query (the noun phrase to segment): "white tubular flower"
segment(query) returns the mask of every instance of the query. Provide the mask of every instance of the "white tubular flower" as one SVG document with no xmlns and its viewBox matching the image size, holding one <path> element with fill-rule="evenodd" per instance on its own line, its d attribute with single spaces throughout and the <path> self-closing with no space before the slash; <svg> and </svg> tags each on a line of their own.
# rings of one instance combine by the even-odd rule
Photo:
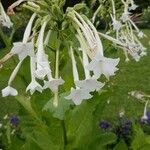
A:
<svg viewBox="0 0 150 150">
<path fill-rule="evenodd" d="M 143 38 L 144 36 L 144 34 L 141 30 L 138 34 L 139 39 L 140 38 Z"/>
<path fill-rule="evenodd" d="M 17 42 L 13 43 L 13 48 L 11 50 L 12 55 L 13 54 L 17 54 L 19 58 L 20 61 L 24 60 L 27 56 L 33 56 L 32 50 L 33 48 L 33 43 L 31 42 L 26 43 L 20 42 Z"/>
<path fill-rule="evenodd" d="M 49 67 L 48 56 L 45 54 L 44 53 L 41 59 L 42 60 L 38 60 L 37 58 L 37 68 L 35 72 L 36 77 L 40 79 L 44 79 L 45 76 L 48 75 L 49 72 L 51 71 Z"/>
<path fill-rule="evenodd" d="M 81 87 L 79 88 L 84 89 L 90 92 L 95 91 L 95 90 L 98 91 L 102 88 L 105 84 L 98 81 L 96 80 L 98 79 L 94 79 L 90 78 L 91 79 L 87 79 L 78 81 L 75 82 L 76 86 Z"/>
<path fill-rule="evenodd" d="M 145 104 L 143 115 L 141 118 L 141 120 L 147 120 L 148 119 L 147 114 L 147 110 L 148 100 Z"/>
<path fill-rule="evenodd" d="M 37 78 L 41 79 L 45 79 L 44 78 L 50 71 L 48 59 L 48 57 L 45 53 L 44 48 L 44 33 L 47 23 L 46 21 L 45 21 L 42 26 L 38 37 L 38 45 L 36 57 L 37 57 L 37 69 L 35 73 L 36 73 Z"/>
<path fill-rule="evenodd" d="M 61 78 L 57 79 L 52 78 L 47 81 L 44 81 L 44 85 L 43 89 L 50 88 L 52 91 L 54 93 L 58 91 L 58 87 L 63 84 L 64 84 L 64 80 L 60 77 Z"/>
<path fill-rule="evenodd" d="M 127 11 L 128 12 L 124 12 L 120 18 L 123 22 L 125 22 L 129 20 L 130 16 L 129 16 L 131 13 Z"/>
<path fill-rule="evenodd" d="M 71 91 L 70 95 L 69 95 L 66 97 L 64 98 L 68 99 L 72 99 L 75 104 L 77 105 L 81 104 L 81 103 L 83 100 L 92 98 L 92 96 L 89 92 L 88 90 L 80 88 L 76 86 L 76 89 L 72 88 L 71 87 Z M 79 81 L 79 77 L 77 69 L 76 62 L 74 56 L 73 50 L 71 46 L 70 51 L 71 51 L 71 55 L 73 70 L 74 82 L 77 83 L 75 82 Z"/>
<path fill-rule="evenodd" d="M 71 91 L 70 95 L 69 95 L 66 97 L 64 98 L 68 99 L 72 99 L 72 100 L 76 105 L 80 105 L 81 104 L 83 100 L 91 99 L 92 97 L 92 95 L 85 89 L 76 89 L 72 88 Z"/>
<path fill-rule="evenodd" d="M 2 25 L 7 27 L 8 28 L 12 27 L 13 23 L 11 21 L 9 17 L 5 12 L 1 2 L 0 3 L 0 22 Z"/>
<path fill-rule="evenodd" d="M 17 90 L 10 86 L 8 86 L 2 90 L 2 97 L 6 97 L 10 95 L 10 96 L 14 96 L 18 95 L 18 94 Z"/>
<path fill-rule="evenodd" d="M 131 7 L 130 5 L 129 9 L 128 7 L 129 11 L 134 10 L 138 7 L 134 2 L 133 0 L 130 0 Z"/>
<path fill-rule="evenodd" d="M 36 91 L 42 92 L 43 89 L 41 85 L 36 81 L 35 76 L 35 57 L 30 57 L 30 61 L 31 75 L 31 82 L 26 89 L 26 93 L 28 91 L 30 91 L 31 95 Z"/>
<path fill-rule="evenodd" d="M 13 96 L 19 95 L 18 94 L 17 90 L 11 87 L 11 85 L 17 74 L 19 70 L 19 68 L 20 68 L 23 61 L 20 61 L 17 65 L 15 69 L 13 71 L 10 77 L 8 82 L 8 86 L 2 90 L 2 96 L 5 97 L 10 95 Z"/>
<path fill-rule="evenodd" d="M 113 23 L 112 22 L 113 28 L 113 30 L 117 30 L 116 31 L 120 30 L 120 29 L 122 26 L 121 22 L 117 20 L 116 19 L 116 13 L 115 4 L 114 0 L 110 0 L 112 1 L 112 6 L 113 14 L 110 14 L 111 18 Z"/>
<path fill-rule="evenodd" d="M 87 67 L 89 64 L 88 56 L 87 56 L 86 52 L 88 48 L 86 45 L 85 41 L 77 35 L 77 37 L 80 43 L 82 51 L 83 57 L 83 65 L 85 76 L 85 80 L 83 80 L 75 81 L 75 84 L 76 86 L 81 88 L 84 89 L 88 90 L 89 92 L 97 90 L 95 91 L 99 91 L 104 85 L 104 84 L 100 82 L 95 79 L 91 78 L 90 72 L 87 68 Z"/>
<path fill-rule="evenodd" d="M 27 57 L 28 56 L 33 56 L 33 44 L 32 42 L 28 42 L 30 34 L 31 34 L 32 25 L 34 20 L 36 16 L 35 12 L 31 17 L 26 28 L 24 33 L 23 40 L 22 42 L 17 42 L 13 43 L 13 48 L 11 49 L 11 53 L 13 54 L 17 54 L 19 58 L 20 62 L 21 61 Z"/>
<path fill-rule="evenodd" d="M 122 23 L 121 22 L 117 20 L 111 15 L 112 20 L 113 30 L 118 31 L 121 29 L 122 25 Z"/>
<path fill-rule="evenodd" d="M 118 57 L 118 59 L 114 59 L 103 57 L 98 59 L 93 59 L 91 63 L 89 64 L 88 69 L 94 72 L 94 78 L 96 79 L 100 77 L 102 73 L 103 74 L 104 74 L 107 79 L 109 79 L 109 77 L 115 75 L 115 71 L 116 71 L 119 69 L 115 67 L 118 65 L 118 64 L 120 60 Z"/>
</svg>

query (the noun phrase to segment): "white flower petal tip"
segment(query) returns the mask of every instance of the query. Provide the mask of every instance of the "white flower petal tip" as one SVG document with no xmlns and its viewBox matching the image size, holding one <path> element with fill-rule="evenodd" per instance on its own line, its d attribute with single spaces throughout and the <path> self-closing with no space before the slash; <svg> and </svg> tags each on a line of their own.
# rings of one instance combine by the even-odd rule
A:
<svg viewBox="0 0 150 150">
<path fill-rule="evenodd" d="M 10 96 L 14 96 L 18 95 L 18 91 L 15 89 L 9 86 L 8 86 L 2 90 L 2 97 L 6 97 L 10 95 Z"/>
<path fill-rule="evenodd" d="M 141 119 L 142 121 L 147 120 L 148 120 L 148 119 L 147 115 L 145 115 L 141 117 Z"/>
<path fill-rule="evenodd" d="M 112 24 L 113 26 L 113 30 L 117 30 L 116 31 L 120 30 L 121 26 L 122 28 L 122 23 L 119 21 L 115 20 L 114 19 Z"/>
<path fill-rule="evenodd" d="M 11 21 L 9 17 L 6 13 L 3 7 L 1 1 L 0 4 L 0 23 L 4 26 L 8 28 L 12 27 L 13 23 Z"/>
<path fill-rule="evenodd" d="M 87 90 L 83 89 L 73 89 L 72 87 L 71 91 L 70 96 L 69 94 L 66 98 L 65 96 L 65 99 L 72 99 L 72 100 L 75 104 L 76 105 L 80 105 L 81 104 L 83 100 L 91 99 L 92 97 L 92 96 Z"/>
<path fill-rule="evenodd" d="M 120 18 L 123 22 L 125 22 L 129 20 L 130 16 L 128 16 L 132 13 L 128 12 L 124 12 Z"/>
<path fill-rule="evenodd" d="M 13 42 L 13 48 L 11 49 L 11 53 L 19 55 L 18 56 L 20 61 L 21 60 L 22 60 L 28 56 L 34 57 L 32 56 L 34 56 L 33 49 L 33 43 L 32 42 L 26 43 L 19 42 L 15 42 L 14 44 Z"/>
<path fill-rule="evenodd" d="M 28 91 L 30 91 L 31 95 L 36 91 L 41 92 L 41 94 L 43 89 L 42 86 L 36 81 L 32 81 L 28 86 L 26 89 L 26 93 Z"/>
<path fill-rule="evenodd" d="M 129 7 L 129 11 L 134 10 L 139 7 L 135 4 L 133 4 Z"/>
<path fill-rule="evenodd" d="M 45 56 L 45 58 L 42 58 L 44 59 L 38 62 L 37 63 L 37 70 L 35 72 L 35 76 L 40 79 L 44 79 L 44 77 L 50 73 L 51 73 L 51 71 L 48 60 Z"/>
<path fill-rule="evenodd" d="M 90 92 L 95 91 L 95 90 L 98 91 L 106 84 L 100 82 L 95 79 L 91 79 L 93 78 L 79 81 L 75 81 L 75 85 L 78 87 L 85 89 Z"/>
<path fill-rule="evenodd" d="M 2 25 L 8 28 L 10 28 L 14 25 L 13 24 L 10 20 L 8 21 L 1 20 L 1 17 L 0 19 L 0 23 L 1 21 Z"/>
<path fill-rule="evenodd" d="M 87 68 L 92 71 L 94 72 L 94 78 L 99 78 L 101 74 L 104 74 L 107 79 L 109 79 L 109 77 L 115 75 L 115 72 L 119 69 L 115 67 L 118 65 L 118 64 L 120 60 L 119 58 L 115 59 L 103 57 L 104 58 L 100 58 L 99 61 L 94 59 L 93 59 Z"/>
<path fill-rule="evenodd" d="M 143 38 L 144 36 L 144 34 L 141 30 L 138 34 L 139 39 L 140 38 Z"/>
<path fill-rule="evenodd" d="M 44 81 L 44 85 L 43 89 L 45 89 L 50 88 L 53 92 L 57 92 L 58 91 L 58 87 L 63 84 L 64 84 L 65 81 L 61 78 L 57 79 L 53 79 L 49 81 Z"/>
</svg>

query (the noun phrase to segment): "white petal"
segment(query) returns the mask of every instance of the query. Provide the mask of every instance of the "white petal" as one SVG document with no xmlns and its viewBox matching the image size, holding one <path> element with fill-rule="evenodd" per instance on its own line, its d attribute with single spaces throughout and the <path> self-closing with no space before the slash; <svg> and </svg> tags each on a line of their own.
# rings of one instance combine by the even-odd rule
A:
<svg viewBox="0 0 150 150">
<path fill-rule="evenodd" d="M 26 89 L 26 93 L 28 91 L 30 91 L 31 95 L 36 91 L 42 92 L 42 88 L 43 89 L 41 85 L 37 82 L 36 81 L 32 81 L 28 86 Z"/>
<path fill-rule="evenodd" d="M 13 96 L 19 95 L 18 94 L 17 90 L 9 86 L 8 86 L 2 90 L 2 97 L 5 97 L 10 95 Z"/>
<path fill-rule="evenodd" d="M 49 88 L 54 92 L 57 92 L 58 91 L 58 87 L 63 84 L 64 84 L 64 80 L 60 78 L 58 79 L 53 79 L 50 81 L 44 81 L 44 88 L 43 86 L 44 89 Z"/>
<path fill-rule="evenodd" d="M 92 96 L 87 90 L 81 89 L 73 89 L 72 87 L 71 91 L 70 95 L 69 95 L 66 97 L 64 98 L 68 99 L 72 99 L 73 101 L 76 105 L 80 105 L 81 104 L 83 100 L 90 99 L 92 98 Z"/>
<path fill-rule="evenodd" d="M 90 92 L 92 91 L 96 91 L 94 90 L 99 91 L 104 85 L 104 84 L 100 82 L 95 79 L 85 79 L 87 80 L 83 80 L 77 81 L 75 82 L 76 86 L 87 90 Z"/>
<path fill-rule="evenodd" d="M 101 74 L 103 74 L 107 77 L 105 78 L 110 78 L 108 77 L 114 75 L 115 71 L 119 70 L 118 69 L 117 67 L 116 69 L 116 65 L 118 65 L 120 59 L 119 58 L 117 59 L 113 59 L 104 57 L 102 58 L 101 58 L 98 60 L 93 59 L 90 64 L 89 63 L 88 69 L 94 72 L 94 76 L 95 78 L 99 78 Z"/>
</svg>

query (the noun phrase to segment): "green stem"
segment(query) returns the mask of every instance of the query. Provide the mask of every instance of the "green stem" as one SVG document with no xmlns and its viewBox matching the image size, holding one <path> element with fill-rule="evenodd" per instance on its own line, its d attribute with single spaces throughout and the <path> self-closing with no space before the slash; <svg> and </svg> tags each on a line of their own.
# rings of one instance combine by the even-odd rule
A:
<svg viewBox="0 0 150 150">
<path fill-rule="evenodd" d="M 66 129 L 65 125 L 65 121 L 63 120 L 61 120 L 61 124 L 63 131 L 63 135 L 64 145 L 64 149 L 66 149 L 67 141 Z"/>
<path fill-rule="evenodd" d="M 55 71 L 55 79 L 58 79 L 59 77 L 59 48 L 57 48 L 56 53 L 56 58 Z M 58 89 L 54 94 L 54 99 L 53 104 L 56 108 L 58 105 L 58 97 L 59 99 L 58 93 Z"/>
</svg>

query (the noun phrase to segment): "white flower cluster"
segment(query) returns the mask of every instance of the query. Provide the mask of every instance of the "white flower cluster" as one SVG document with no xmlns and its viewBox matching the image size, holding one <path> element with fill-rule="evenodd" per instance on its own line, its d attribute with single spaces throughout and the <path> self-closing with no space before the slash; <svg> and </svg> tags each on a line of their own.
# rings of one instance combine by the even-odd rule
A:
<svg viewBox="0 0 150 150">
<path fill-rule="evenodd" d="M 93 24 L 91 23 L 89 19 L 83 19 L 81 15 L 76 12 L 77 11 L 72 10 L 69 15 L 78 26 L 76 26 L 77 34 L 76 36 L 80 44 L 82 53 L 82 62 L 85 75 L 85 79 L 83 80 L 79 80 L 79 76 L 78 73 L 75 59 L 72 47 L 70 49 L 71 56 L 72 62 L 74 79 L 74 83 L 76 88 L 72 88 L 71 91 L 70 95 L 65 98 L 68 99 L 72 99 L 76 105 L 79 105 L 83 100 L 92 98 L 91 92 L 96 91 L 94 90 L 99 91 L 104 85 L 105 84 L 98 81 L 98 79 L 103 73 L 108 80 L 110 76 L 111 76 L 115 75 L 115 71 L 119 70 L 116 67 L 119 62 L 119 59 L 114 59 L 105 57 L 103 53 L 103 46 L 97 31 Z"/>
<path fill-rule="evenodd" d="M 114 30 L 116 34 L 116 37 L 113 38 L 108 35 L 100 33 L 101 35 L 111 41 L 115 44 L 117 44 L 118 47 L 123 49 L 124 52 L 126 57 L 126 61 L 129 61 L 128 55 L 132 56 L 136 61 L 139 61 L 142 56 L 146 55 L 146 49 L 139 40 L 139 38 L 143 38 L 145 36 L 143 32 L 139 30 L 139 29 L 136 25 L 132 20 L 131 17 L 131 13 L 128 11 L 134 10 L 138 7 L 134 2 L 133 0 L 128 0 L 126 1 L 122 0 L 122 2 L 124 5 L 124 11 L 120 18 L 116 14 L 115 5 L 114 0 L 112 0 L 112 4 L 113 12 L 114 13 L 110 14 L 112 21 L 113 32 Z"/>
<path fill-rule="evenodd" d="M 30 61 L 31 77 L 31 82 L 28 86 L 26 90 L 26 91 L 30 91 L 31 95 L 32 94 L 36 91 L 42 92 L 43 90 L 44 89 L 49 88 L 53 91 L 51 92 L 56 92 L 58 89 L 59 85 L 62 85 L 64 82 L 61 78 L 57 79 L 53 78 L 48 59 L 48 57 L 45 52 L 44 49 L 44 34 L 47 23 L 47 21 L 44 21 L 44 22 L 41 26 L 37 41 L 37 49 L 35 52 L 33 42 L 28 42 L 30 39 L 32 27 L 33 22 L 36 16 L 35 12 L 30 19 L 24 33 L 23 41 L 21 42 L 19 42 L 13 43 L 13 48 L 11 49 L 11 53 L 13 54 L 17 54 L 19 58 L 19 62 L 15 69 L 13 71 L 8 82 L 8 86 L 2 90 L 2 96 L 5 97 L 10 95 L 15 96 L 18 94 L 17 90 L 12 87 L 11 88 L 12 83 L 18 72 L 24 59 L 28 56 L 30 57 Z M 44 86 L 41 86 L 36 80 L 36 79 L 40 79 L 44 81 Z M 43 80 L 47 77 L 47 81 Z"/>
<path fill-rule="evenodd" d="M 9 17 L 5 12 L 1 2 L 0 3 L 0 24 L 2 24 L 2 25 L 7 27 L 10 28 L 13 24 L 10 19 Z"/>
<path fill-rule="evenodd" d="M 73 22 L 77 23 L 75 28 L 77 32 L 76 37 L 79 42 L 82 55 L 82 62 L 85 75 L 85 79 L 81 80 L 80 81 L 73 49 L 70 45 L 70 54 L 72 62 L 73 73 L 75 88 L 71 88 L 71 93 L 65 99 L 72 99 L 75 104 L 78 105 L 84 100 L 92 98 L 91 92 L 98 91 L 105 85 L 98 80 L 102 74 L 106 76 L 107 80 L 111 76 L 115 75 L 115 71 L 119 70 L 116 67 L 119 62 L 119 59 L 108 58 L 104 56 L 103 47 L 100 38 L 96 29 L 89 19 L 83 19 L 75 10 L 71 11 Z M 17 90 L 12 87 L 12 83 L 14 80 L 25 58 L 28 56 L 30 57 L 31 83 L 27 86 L 26 91 L 30 91 L 31 95 L 36 91 L 41 92 L 45 89 L 49 88 L 53 92 L 56 97 L 54 99 L 58 97 L 55 95 L 58 91 L 59 86 L 63 84 L 64 80 L 60 77 L 59 77 L 57 68 L 55 68 L 55 78 L 53 77 L 48 56 L 45 52 L 44 48 L 44 44 L 49 38 L 49 32 L 44 40 L 44 33 L 46 32 L 46 28 L 48 23 L 48 19 L 43 19 L 40 31 L 39 30 L 38 36 L 36 42 L 34 36 L 34 30 L 32 31 L 33 22 L 37 16 L 35 12 L 31 17 L 25 30 L 22 42 L 18 42 L 14 43 L 10 53 L 14 55 L 14 54 L 18 55 L 19 61 L 18 65 L 16 67 L 13 71 L 8 82 L 8 86 L 2 90 L 2 95 L 3 97 L 11 95 L 15 97 L 18 93 Z M 43 81 L 43 86 L 37 82 L 37 78 Z M 56 57 L 56 66 L 58 67 L 58 61 Z"/>
</svg>

